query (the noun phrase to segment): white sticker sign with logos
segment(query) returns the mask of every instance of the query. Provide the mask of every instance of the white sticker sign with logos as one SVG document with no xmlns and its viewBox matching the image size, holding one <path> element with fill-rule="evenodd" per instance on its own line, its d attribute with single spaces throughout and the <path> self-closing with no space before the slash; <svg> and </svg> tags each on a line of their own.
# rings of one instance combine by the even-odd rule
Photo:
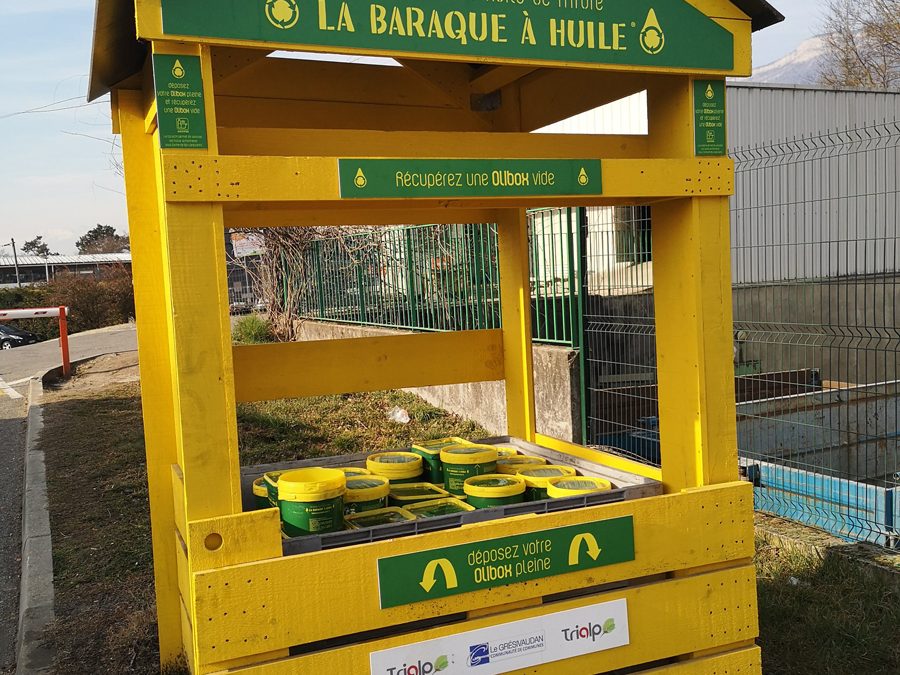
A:
<svg viewBox="0 0 900 675">
<path fill-rule="evenodd" d="M 371 653 L 370 661 L 371 675 L 493 675 L 629 645 L 627 601 L 622 599 L 502 624 Z"/>
</svg>

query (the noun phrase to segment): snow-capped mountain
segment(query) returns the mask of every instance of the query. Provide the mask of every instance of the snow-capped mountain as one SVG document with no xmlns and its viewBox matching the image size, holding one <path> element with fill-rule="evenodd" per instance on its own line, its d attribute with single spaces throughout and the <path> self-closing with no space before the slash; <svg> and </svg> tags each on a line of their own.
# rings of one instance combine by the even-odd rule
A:
<svg viewBox="0 0 900 675">
<path fill-rule="evenodd" d="M 820 83 L 822 64 L 827 48 L 822 36 L 816 36 L 803 42 L 793 51 L 787 55 L 771 63 L 754 69 L 753 76 L 748 80 L 752 82 L 803 85 L 815 85 Z"/>
</svg>

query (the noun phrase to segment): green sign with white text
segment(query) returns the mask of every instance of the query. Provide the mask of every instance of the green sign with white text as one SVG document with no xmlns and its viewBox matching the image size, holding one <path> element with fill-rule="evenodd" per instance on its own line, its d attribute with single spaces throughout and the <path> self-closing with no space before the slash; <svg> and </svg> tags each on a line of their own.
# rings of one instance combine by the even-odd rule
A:
<svg viewBox="0 0 900 675">
<path fill-rule="evenodd" d="M 724 80 L 695 80 L 694 85 L 695 129 L 695 151 L 697 156 L 723 156 L 727 154 L 726 114 L 726 89 Z"/>
<path fill-rule="evenodd" d="M 388 55 L 421 54 L 505 59 L 533 63 L 569 63 L 729 71 L 734 68 L 733 34 L 683 0 L 426 0 L 161 0 L 164 33 L 169 36 L 214 38 L 288 44 L 303 48 L 333 51 L 348 49 Z"/>
<path fill-rule="evenodd" d="M 633 517 L 627 516 L 618 518 L 570 526 L 379 559 L 377 563 L 380 600 L 383 609 L 521 582 L 631 561 L 635 559 Z"/>
<path fill-rule="evenodd" d="M 152 56 L 157 106 L 157 116 L 161 149 L 204 149 L 208 148 L 205 107 L 200 60 L 197 56 L 157 54 Z"/>
<path fill-rule="evenodd" d="M 601 161 L 594 159 L 339 159 L 340 193 L 342 199 L 401 198 L 450 198 L 593 195 L 602 195 Z"/>
</svg>

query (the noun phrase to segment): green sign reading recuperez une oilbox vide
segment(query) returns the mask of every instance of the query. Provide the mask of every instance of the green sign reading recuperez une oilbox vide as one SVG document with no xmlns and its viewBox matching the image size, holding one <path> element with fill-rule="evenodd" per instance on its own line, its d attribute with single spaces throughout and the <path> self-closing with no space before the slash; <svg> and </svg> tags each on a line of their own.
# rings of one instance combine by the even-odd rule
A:
<svg viewBox="0 0 900 675">
<path fill-rule="evenodd" d="M 342 199 L 401 198 L 447 198 L 563 195 L 602 195 L 601 161 L 594 159 L 373 159 L 339 159 L 340 191 Z"/>
<path fill-rule="evenodd" d="M 506 537 L 379 559 L 378 576 L 381 607 L 388 608 L 516 583 L 630 561 L 635 559 L 633 517 L 627 516 L 618 518 Z"/>
<path fill-rule="evenodd" d="M 187 0 L 161 0 L 164 34 L 171 36 L 214 38 L 288 44 L 315 50 L 360 50 L 385 55 L 421 54 L 492 58 L 533 63 L 571 63 L 727 71 L 734 69 L 733 34 L 683 0 Z"/>
<path fill-rule="evenodd" d="M 726 115 L 726 89 L 724 80 L 695 80 L 694 85 L 695 129 L 695 147 L 697 156 L 723 156 L 727 154 Z"/>
<path fill-rule="evenodd" d="M 157 115 L 161 148 L 207 149 L 208 145 L 200 58 L 196 56 L 156 54 L 152 57 L 157 104 Z"/>
</svg>

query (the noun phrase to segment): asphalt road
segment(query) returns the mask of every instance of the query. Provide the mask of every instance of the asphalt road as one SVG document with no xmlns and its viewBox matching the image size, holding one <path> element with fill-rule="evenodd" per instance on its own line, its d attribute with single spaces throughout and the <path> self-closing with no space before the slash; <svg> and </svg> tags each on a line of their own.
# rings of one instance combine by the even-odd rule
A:
<svg viewBox="0 0 900 675">
<path fill-rule="evenodd" d="M 21 547 L 21 514 L 24 459 L 26 405 L 29 379 L 61 364 L 59 340 L 51 340 L 46 342 L 10 350 L 0 350 L 0 476 L 2 483 L 0 490 L 0 672 L 6 672 L 14 661 L 15 638 L 18 618 L 19 574 Z M 70 337 L 70 356 L 73 361 L 109 353 L 136 350 L 136 335 L 133 324 L 76 334 Z"/>
</svg>

